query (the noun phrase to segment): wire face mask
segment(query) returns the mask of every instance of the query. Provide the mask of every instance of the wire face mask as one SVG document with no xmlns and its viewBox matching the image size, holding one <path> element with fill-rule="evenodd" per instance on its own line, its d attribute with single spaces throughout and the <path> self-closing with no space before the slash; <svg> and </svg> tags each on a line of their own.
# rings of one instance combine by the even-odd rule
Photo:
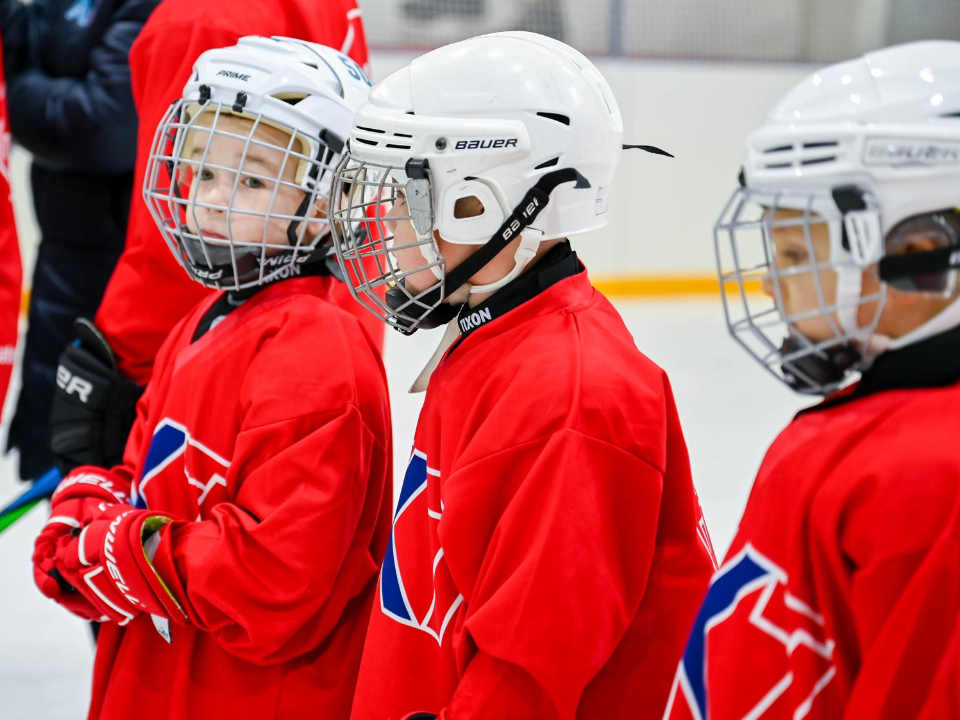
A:
<svg viewBox="0 0 960 720">
<path fill-rule="evenodd" d="M 404 168 L 359 160 L 347 151 L 335 173 L 332 194 L 331 228 L 342 271 L 354 297 L 372 312 L 392 327 L 405 334 L 412 334 L 416 329 L 438 327 L 453 318 L 459 308 L 449 303 L 444 303 L 446 284 L 445 264 L 433 233 L 434 218 L 428 167 L 425 161 L 410 161 Z"/>
<path fill-rule="evenodd" d="M 716 256 L 726 322 L 731 336 L 768 371 L 799 393 L 825 395 L 844 384 L 860 366 L 874 336 L 886 296 L 886 286 L 880 283 L 878 292 L 861 295 L 862 271 L 879 261 L 884 251 L 879 214 L 871 197 L 847 187 L 831 193 L 765 192 L 739 187 L 728 202 L 714 229 Z"/>
<path fill-rule="evenodd" d="M 146 169 L 144 195 L 150 210 L 172 252 L 191 277 L 206 286 L 224 290 L 241 290 L 299 274 L 304 264 L 322 259 L 317 251 L 327 233 L 327 222 L 317 210 L 329 187 L 335 150 L 325 137 L 313 138 L 283 123 L 246 111 L 237 102 L 230 106 L 203 97 L 202 87 L 200 99 L 183 99 L 174 104 L 159 124 Z"/>
</svg>

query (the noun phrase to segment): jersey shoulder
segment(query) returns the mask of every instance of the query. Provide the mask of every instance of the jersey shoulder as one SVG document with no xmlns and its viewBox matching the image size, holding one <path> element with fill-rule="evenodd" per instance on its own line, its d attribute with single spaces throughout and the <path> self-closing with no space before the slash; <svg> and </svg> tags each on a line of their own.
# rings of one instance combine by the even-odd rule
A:
<svg viewBox="0 0 960 720">
<path fill-rule="evenodd" d="M 577 308 L 539 316 L 498 335 L 462 349 L 467 357 L 460 358 L 451 382 L 443 383 L 443 402 L 471 408 L 467 415 L 497 426 L 508 439 L 518 443 L 564 429 L 572 429 L 635 454 L 662 468 L 667 429 L 667 416 L 674 409 L 665 372 L 640 352 L 621 318 L 601 295 L 599 301 Z"/>
</svg>

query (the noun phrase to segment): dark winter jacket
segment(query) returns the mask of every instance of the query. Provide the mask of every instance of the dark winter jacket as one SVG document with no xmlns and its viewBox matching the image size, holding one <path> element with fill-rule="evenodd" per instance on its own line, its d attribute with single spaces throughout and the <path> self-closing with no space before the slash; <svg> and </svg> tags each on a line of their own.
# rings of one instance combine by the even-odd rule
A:
<svg viewBox="0 0 960 720">
<path fill-rule="evenodd" d="M 0 19 L 11 131 L 15 142 L 30 150 L 39 166 L 88 174 L 114 174 L 133 171 L 135 157 L 137 121 L 131 91 L 128 52 L 144 23 L 160 0 L 34 0 L 29 6 L 17 0 L 0 0 Z"/>
<path fill-rule="evenodd" d="M 123 247 L 133 184 L 137 134 L 137 115 L 132 95 L 128 57 L 131 46 L 159 0 L 35 0 L 27 6 L 18 0 L 0 0 L 0 19 L 11 133 L 15 142 L 32 152 L 31 185 L 41 240 L 33 275 L 19 397 L 8 437 L 8 446 L 20 449 L 20 474 L 23 479 L 37 478 L 54 462 L 48 446 L 48 427 L 59 353 L 74 338 L 73 322 L 78 316 L 93 317 Z"/>
</svg>

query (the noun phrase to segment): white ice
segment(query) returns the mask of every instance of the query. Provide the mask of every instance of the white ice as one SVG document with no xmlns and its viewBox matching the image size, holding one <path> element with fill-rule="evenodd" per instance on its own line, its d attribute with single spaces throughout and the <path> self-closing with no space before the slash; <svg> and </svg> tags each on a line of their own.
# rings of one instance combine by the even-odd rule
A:
<svg viewBox="0 0 960 720">
<path fill-rule="evenodd" d="M 667 370 L 674 389 L 691 459 L 694 478 L 716 549 L 721 556 L 731 541 L 752 480 L 768 444 L 804 403 L 755 364 L 726 334 L 719 303 L 703 300 L 618 302 L 618 306 L 642 351 Z M 0 536 L 0 719 L 51 720 L 86 717 L 93 649 L 88 626 L 40 595 L 33 585 L 30 558 L 33 539 L 45 520 L 45 509 L 37 508 Z M 386 357 L 394 416 L 396 474 L 404 470 L 422 397 L 405 393 L 440 338 L 435 331 L 404 338 L 392 333 L 388 338 Z M 25 488 L 14 479 L 10 457 L 0 461 L 0 505 L 4 505 Z"/>
</svg>

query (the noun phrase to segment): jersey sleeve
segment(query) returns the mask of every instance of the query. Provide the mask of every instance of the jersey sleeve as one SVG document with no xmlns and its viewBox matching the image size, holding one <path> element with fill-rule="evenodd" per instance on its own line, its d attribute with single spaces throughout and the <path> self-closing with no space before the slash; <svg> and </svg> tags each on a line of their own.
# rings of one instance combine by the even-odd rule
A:
<svg viewBox="0 0 960 720">
<path fill-rule="evenodd" d="M 888 461 L 880 476 L 870 475 L 851 493 L 840 527 L 840 548 L 850 568 L 850 626 L 855 630 L 861 665 L 846 714 L 850 718 L 916 717 L 940 663 L 948 652 L 949 628 L 955 627 L 960 610 L 960 469 L 946 459 L 939 463 L 935 457 L 920 458 L 911 454 L 908 462 Z"/>
<path fill-rule="evenodd" d="M 233 501 L 217 503 L 208 520 L 172 522 L 164 531 L 153 564 L 193 625 L 210 634 L 227 651 L 256 664 L 282 663 L 317 648 L 337 624 L 348 604 L 375 578 L 378 564 L 364 538 L 373 531 L 374 521 L 363 513 L 370 493 L 384 493 L 388 462 L 384 438 L 377 438 L 363 418 L 359 405 L 350 399 L 350 381 L 304 357 L 302 342 L 296 347 L 276 338 L 267 341 L 246 373 L 238 392 L 246 408 L 226 479 L 228 486 L 238 488 Z"/>
<path fill-rule="evenodd" d="M 609 658 L 637 612 L 645 589 L 654 549 L 663 484 L 662 470 L 619 448 L 572 430 L 562 430 L 541 441 L 496 454 L 454 472 L 444 485 L 447 490 L 439 533 L 453 581 L 470 600 L 456 650 L 461 679 L 445 714 L 452 718 L 573 717 L 584 689 Z M 488 498 L 510 497 L 499 507 L 490 507 Z M 493 538 L 489 544 L 477 542 L 476 538 Z M 470 575 L 470 567 L 480 568 L 475 577 Z"/>
<path fill-rule="evenodd" d="M 19 245 L 9 183 L 9 159 L 10 137 L 8 128 L 3 76 L 0 72 L 0 408 L 4 401 L 12 372 L 17 341 L 22 287 L 22 268 Z"/>
</svg>

